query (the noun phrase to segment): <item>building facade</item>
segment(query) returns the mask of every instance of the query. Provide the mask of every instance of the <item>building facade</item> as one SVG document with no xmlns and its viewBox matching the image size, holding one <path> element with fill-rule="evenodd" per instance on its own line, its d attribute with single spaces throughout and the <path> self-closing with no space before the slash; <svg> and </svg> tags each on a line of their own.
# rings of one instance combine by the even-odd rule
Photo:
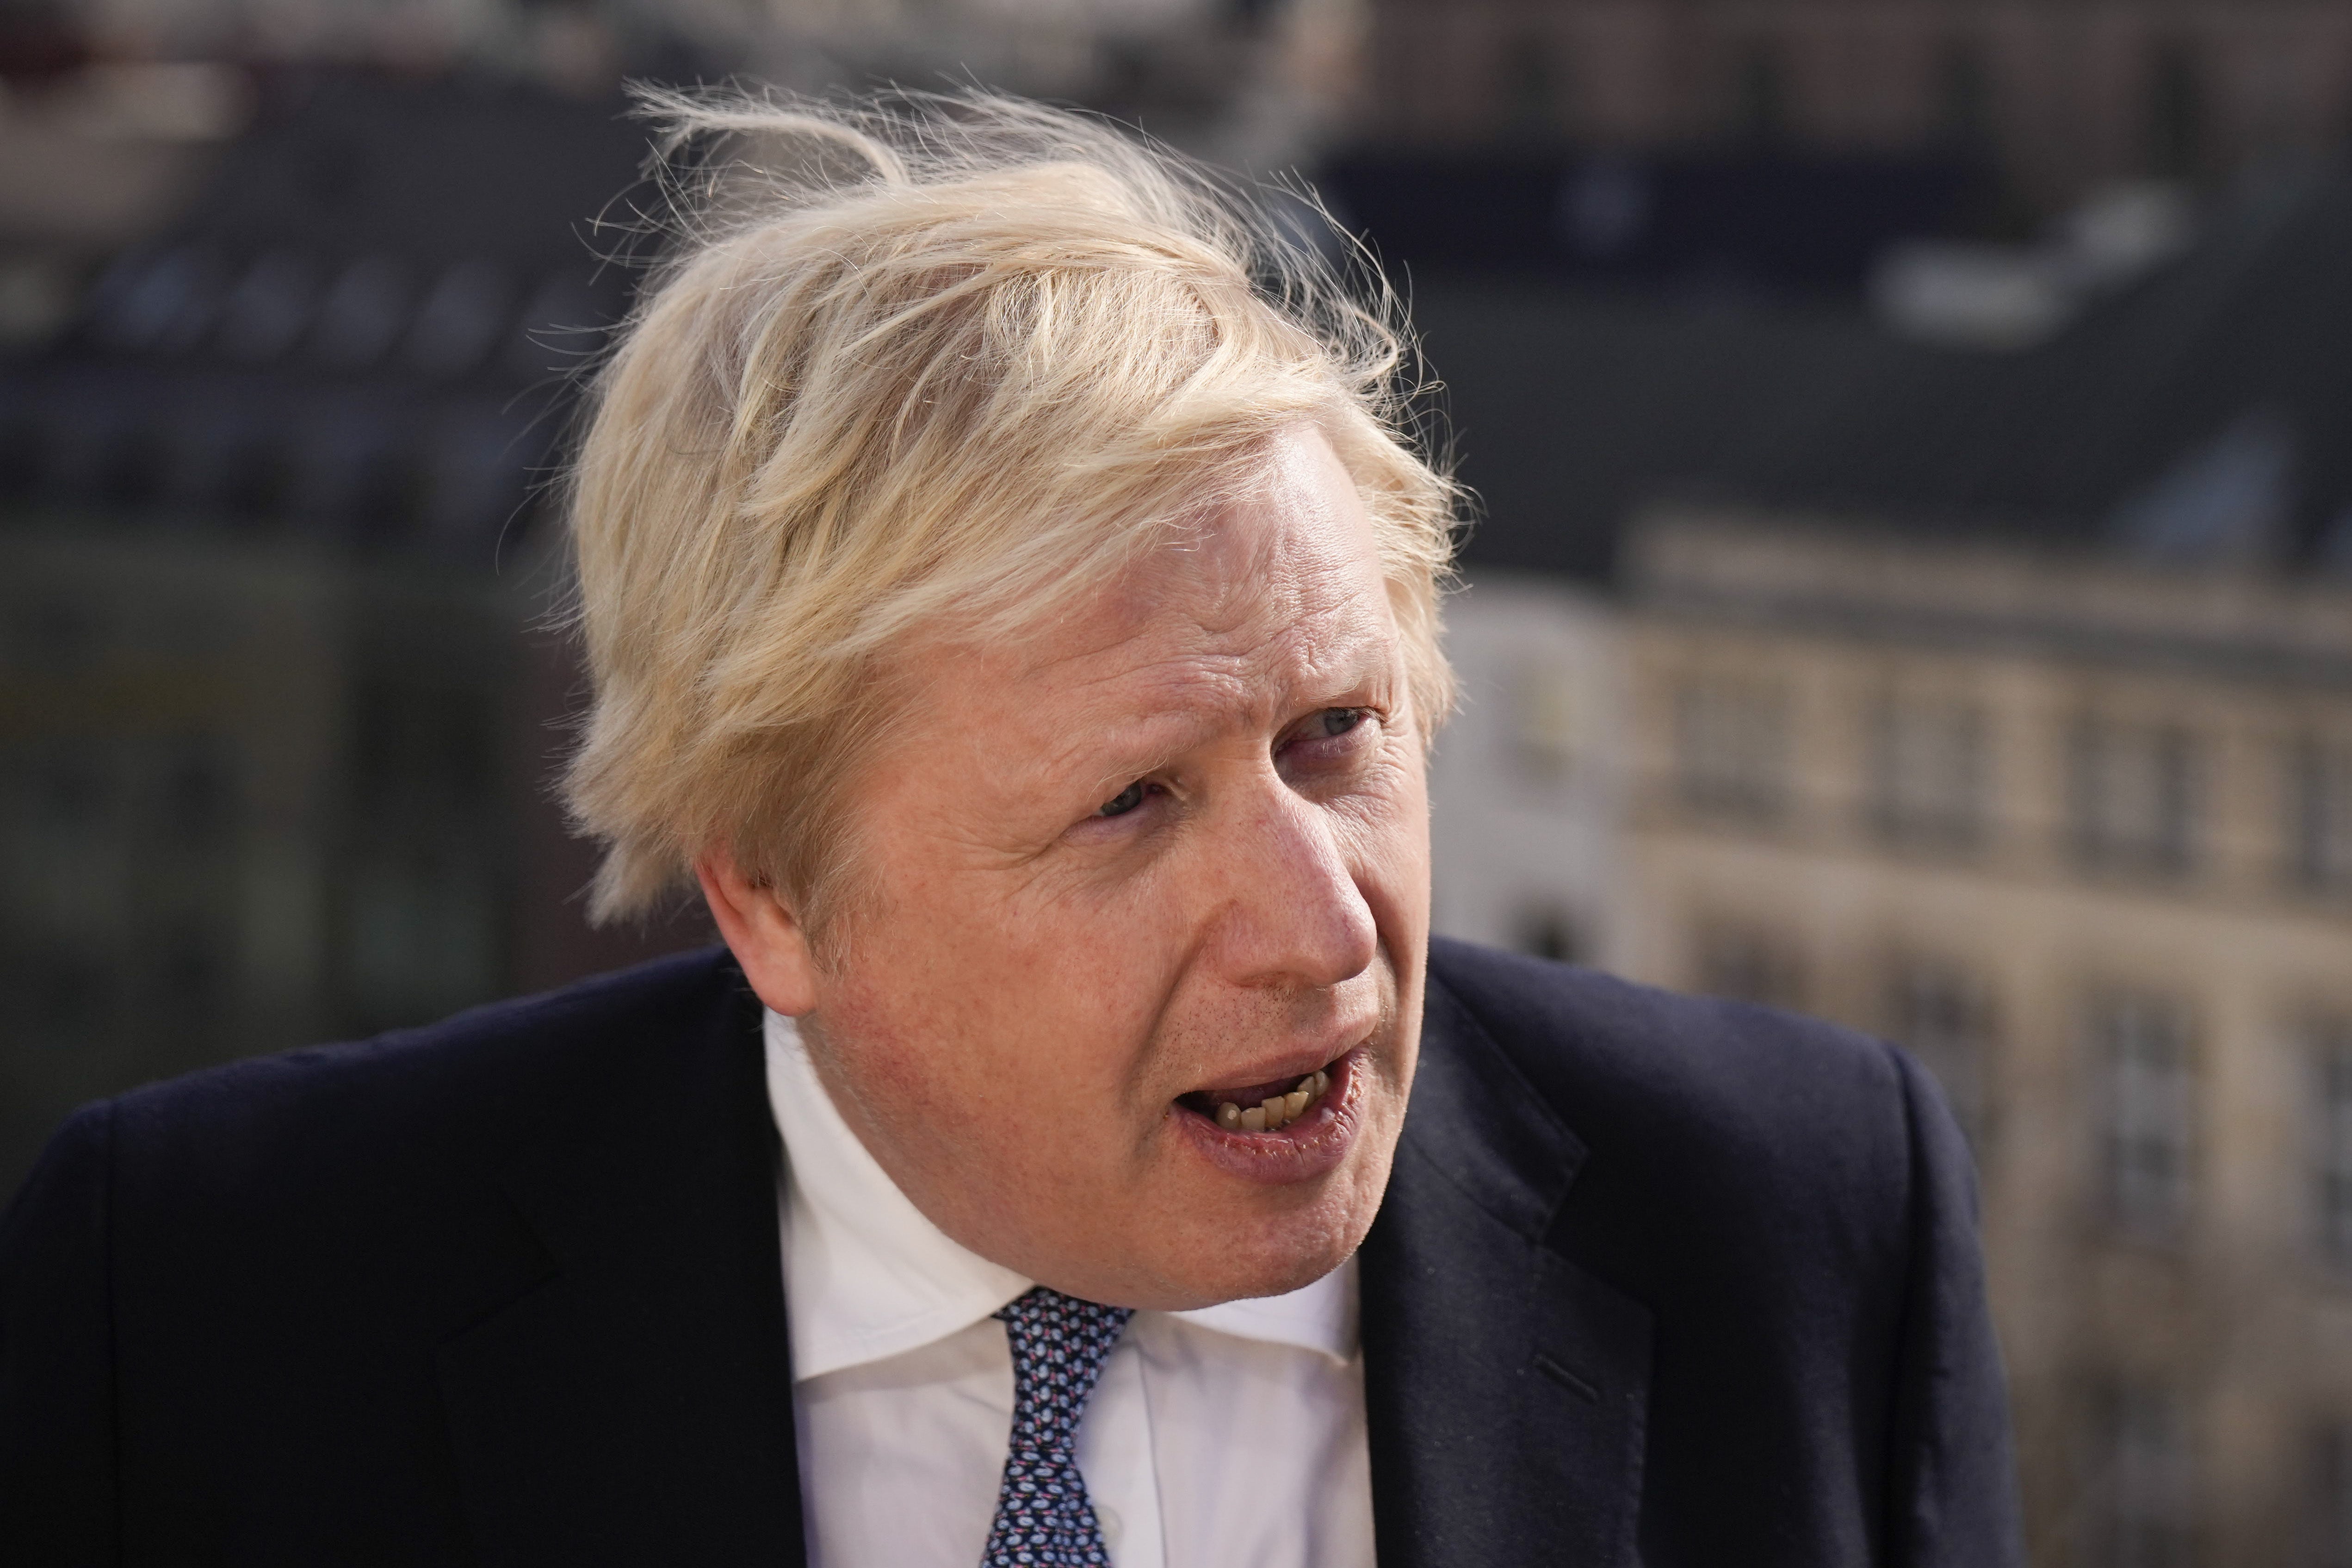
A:
<svg viewBox="0 0 2352 1568">
<path fill-rule="evenodd" d="M 600 111 L 504 82 L 399 83 L 365 76 L 321 79 L 226 151 L 215 184 L 184 218 L 113 259 L 55 341 L 0 355 L 0 1186 L 12 1188 L 50 1131 L 77 1103 L 226 1058 L 405 1025 L 640 954 L 638 942 L 587 938 L 578 898 L 593 867 L 563 837 L 549 786 L 581 679 L 544 620 L 556 572 L 536 499 L 562 429 L 564 384 L 626 303 L 626 279 L 573 230 L 633 174 L 643 138 Z"/>
<path fill-rule="evenodd" d="M 509 973 L 516 869 L 505 741 L 516 625 L 526 611 L 514 595 L 469 574 L 389 569 L 328 551 L 120 526 L 89 516 L 16 514 L 0 524 L 0 1182 L 14 1183 L 57 1121 L 85 1100 L 228 1058 L 429 1018 L 496 994 Z"/>
<path fill-rule="evenodd" d="M 1811 150 L 1899 150 L 1936 144 L 1980 152 L 2005 170 L 2021 195 L 2042 211 L 2058 210 L 2107 181 L 2219 173 L 2273 153 L 2333 148 L 2352 126 L 2352 11 L 2329 0 L 1922 0 L 1897 5 L 1873 0 L 1580 0 L 1548 5 L 1525 0 L 1371 0 L 1360 121 L 1367 136 L 1409 142 L 1468 143 L 1551 139 L 1626 150 L 1727 142 Z"/>
<path fill-rule="evenodd" d="M 1446 604 L 1446 648 L 1461 687 L 1460 707 L 1442 734 L 1432 762 L 1433 924 L 1444 934 L 1572 962 L 1611 963 L 1617 942 L 1622 867 L 1623 683 L 1620 617 L 1612 601 L 1549 578 L 1486 574 Z"/>
<path fill-rule="evenodd" d="M 1631 540 L 1629 629 L 1632 731 L 1623 967 L 1641 979 L 1807 1010 L 1904 1043 L 1936 1070 L 1978 1151 L 1996 1315 L 2012 1380 L 2033 1560 L 2040 1566 L 2352 1563 L 2346 1491 L 2352 1445 L 2352 583 L 2181 569 L 1823 527 L 1762 513 L 1654 511 Z"/>
<path fill-rule="evenodd" d="M 735 79 L 814 93 L 887 81 L 925 89 L 973 83 L 1104 110 L 1183 147 L 1236 166 L 1271 169 L 1310 157 L 1329 130 L 1357 72 L 1362 11 L 1356 0 L 410 0 L 369 5 L 345 0 L 26 0 L 21 20 L 0 12 L 0 77 L 15 57 L 52 72 L 62 58 L 89 55 L 115 70 L 137 62 L 236 61 L 276 70 L 297 65 L 382 66 L 417 75 L 461 69 L 528 80 L 583 100 L 612 100 L 627 77 L 677 82 Z M 6 163 L 0 156 L 0 196 L 5 196 Z"/>
</svg>

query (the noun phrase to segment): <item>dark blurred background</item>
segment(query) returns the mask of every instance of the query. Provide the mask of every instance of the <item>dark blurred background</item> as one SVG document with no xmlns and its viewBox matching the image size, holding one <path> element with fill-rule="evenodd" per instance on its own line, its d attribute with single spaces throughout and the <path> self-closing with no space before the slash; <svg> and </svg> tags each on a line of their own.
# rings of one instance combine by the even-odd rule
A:
<svg viewBox="0 0 2352 1568">
<path fill-rule="evenodd" d="M 213 1061 L 399 1026 L 709 938 L 700 915 L 596 932 L 581 917 L 593 853 L 567 835 L 550 784 L 583 695 L 573 649 L 549 620 L 560 546 L 546 492 L 577 373 L 628 304 L 646 197 L 625 79 L 830 86 L 973 80 L 1093 107 L 1227 167 L 1306 176 L 1409 293 L 1464 475 L 1481 496 L 1449 633 L 1467 697 L 1433 773 L 1440 928 L 1657 982 L 1811 1010 L 1901 1040 L 1937 1071 L 1975 1145 L 2037 1564 L 2352 1568 L 2352 3 L 2275 0 L 0 0 L 0 1185 L 12 1186 L 73 1105 Z"/>
</svg>

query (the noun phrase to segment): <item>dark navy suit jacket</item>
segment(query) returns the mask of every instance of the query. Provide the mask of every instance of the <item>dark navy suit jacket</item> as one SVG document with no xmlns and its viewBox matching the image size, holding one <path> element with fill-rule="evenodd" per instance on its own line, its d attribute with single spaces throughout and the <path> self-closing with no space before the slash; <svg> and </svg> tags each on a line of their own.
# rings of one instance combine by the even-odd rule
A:
<svg viewBox="0 0 2352 1568">
<path fill-rule="evenodd" d="M 723 953 L 669 960 L 383 1039 L 241 1063 L 89 1107 L 62 1131 L 0 1226 L 0 1556 L 14 1564 L 795 1564 L 803 1553 L 776 1207 L 777 1140 L 765 1101 L 757 1005 Z M 1996 1568 L 2020 1560 L 2004 1388 L 1985 1309 L 1969 1160 L 1952 1121 L 1917 1067 L 1885 1045 L 1787 1015 L 1654 992 L 1586 973 L 1441 941 L 1432 953 L 1423 1058 L 1385 1205 L 1361 1253 L 1362 1328 L 1379 1556 L 1383 1567 L 1831 1568 L 1863 1563 Z"/>
</svg>

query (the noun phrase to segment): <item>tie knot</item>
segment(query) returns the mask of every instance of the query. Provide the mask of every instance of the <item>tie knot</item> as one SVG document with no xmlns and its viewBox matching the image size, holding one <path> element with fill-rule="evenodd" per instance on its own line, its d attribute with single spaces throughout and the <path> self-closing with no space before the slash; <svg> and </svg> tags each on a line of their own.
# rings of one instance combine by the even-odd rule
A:
<svg viewBox="0 0 2352 1568">
<path fill-rule="evenodd" d="M 1107 1306 L 1067 1295 L 1041 1284 L 998 1310 L 994 1315 L 1006 1323 L 1018 1376 L 1032 1362 L 1047 1363 L 1084 1377 L 1084 1388 L 1076 1394 L 1081 1404 L 1133 1312 L 1131 1309 Z"/>
<path fill-rule="evenodd" d="M 1132 1309 L 1108 1307 L 1038 1285 L 994 1314 L 1005 1323 L 1015 1374 L 1015 1427 L 1044 1447 L 1066 1450 L 1107 1360 L 1132 1313 Z"/>
</svg>

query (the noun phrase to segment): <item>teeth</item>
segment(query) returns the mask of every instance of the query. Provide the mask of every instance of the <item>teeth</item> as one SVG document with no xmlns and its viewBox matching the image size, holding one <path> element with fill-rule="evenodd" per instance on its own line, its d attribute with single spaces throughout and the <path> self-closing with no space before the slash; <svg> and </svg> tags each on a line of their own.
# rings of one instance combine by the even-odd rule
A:
<svg viewBox="0 0 2352 1568">
<path fill-rule="evenodd" d="M 1244 1109 L 1231 1102 L 1220 1102 L 1214 1116 L 1220 1127 L 1229 1131 L 1261 1131 L 1276 1130 L 1297 1119 L 1330 1088 L 1329 1073 L 1319 1069 L 1302 1078 L 1288 1093 L 1267 1097 L 1259 1105 Z"/>
</svg>

